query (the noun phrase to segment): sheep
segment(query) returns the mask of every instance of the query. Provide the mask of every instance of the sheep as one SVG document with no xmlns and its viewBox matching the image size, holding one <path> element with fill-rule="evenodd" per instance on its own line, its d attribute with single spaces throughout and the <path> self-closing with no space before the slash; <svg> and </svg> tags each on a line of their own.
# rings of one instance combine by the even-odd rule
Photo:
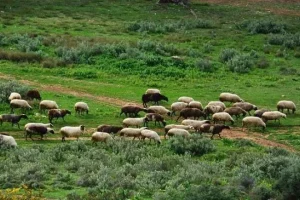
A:
<svg viewBox="0 0 300 200">
<path fill-rule="evenodd" d="M 147 103 L 151 101 L 155 102 L 153 103 L 157 105 L 158 105 L 158 102 L 162 100 L 164 100 L 168 102 L 168 97 L 165 96 L 159 93 L 155 93 L 153 94 L 143 94 L 142 97 L 143 106 L 146 108 L 147 107 Z"/>
<path fill-rule="evenodd" d="M 223 102 L 219 101 L 211 101 L 206 105 L 209 106 L 220 106 L 223 110 L 223 112 L 226 108 L 225 104 Z"/>
<path fill-rule="evenodd" d="M 143 128 L 123 128 L 120 132 L 120 136 L 123 137 L 133 137 L 133 139 L 134 141 L 136 137 L 140 139 L 141 135 L 141 131 L 148 128 L 144 127 L 141 127 Z"/>
<path fill-rule="evenodd" d="M 296 110 L 296 106 L 294 102 L 285 100 L 281 100 L 283 101 L 279 101 L 277 104 L 277 109 L 278 111 L 282 111 L 282 113 L 285 108 L 286 110 L 287 108 L 288 114 L 290 109 L 291 109 L 293 114 L 294 114 Z"/>
<path fill-rule="evenodd" d="M 185 119 L 187 120 L 183 120 L 181 123 L 184 125 L 188 126 L 192 126 L 196 131 L 197 132 L 199 132 L 202 125 L 205 124 L 210 124 L 210 121 L 208 120 L 203 120 L 201 121 L 197 120 Z"/>
<path fill-rule="evenodd" d="M 194 129 L 193 126 L 189 125 L 184 125 L 170 124 L 171 125 L 166 125 L 164 129 L 165 131 L 164 137 L 166 138 L 167 133 L 170 129 L 175 128 L 187 130 L 192 130 Z"/>
<path fill-rule="evenodd" d="M 36 125 L 37 126 L 45 126 L 47 128 L 52 128 L 53 126 L 53 124 L 49 123 L 27 123 L 26 125 L 25 123 L 24 129 L 25 129 L 30 126 Z"/>
<path fill-rule="evenodd" d="M 12 112 L 13 114 L 14 108 L 21 108 L 23 110 L 31 110 L 32 108 L 28 103 L 26 100 L 18 99 L 14 99 L 10 101 L 11 114 Z"/>
<path fill-rule="evenodd" d="M 147 89 L 145 93 L 146 94 L 153 94 L 157 93 L 161 94 L 160 90 L 159 89 L 155 89 L 152 88 L 148 89 Z"/>
<path fill-rule="evenodd" d="M 206 124 L 202 124 L 199 129 L 199 133 L 201 134 L 204 133 L 209 133 L 211 130 L 211 124 L 205 123 Z"/>
<path fill-rule="evenodd" d="M 248 116 L 248 117 L 243 118 L 242 123 L 243 130 L 244 132 L 244 127 L 247 126 L 247 127 L 250 126 L 259 127 L 257 126 L 262 127 L 262 130 L 265 130 L 266 126 L 265 122 L 263 122 L 263 120 L 261 118 L 252 116 Z"/>
<path fill-rule="evenodd" d="M 236 117 L 236 119 L 240 117 L 241 114 L 245 117 L 247 113 L 246 111 L 239 107 L 229 107 L 231 108 L 227 108 L 223 111 L 226 112 L 232 116 L 235 115 Z"/>
<path fill-rule="evenodd" d="M 194 117 L 194 119 L 199 119 L 200 117 L 204 117 L 202 118 L 206 119 L 206 114 L 202 111 L 196 108 L 186 108 L 180 111 L 180 115 L 178 117 L 176 121 L 178 121 L 179 118 L 182 117 L 185 119 L 189 118 L 190 117 Z"/>
<path fill-rule="evenodd" d="M 202 106 L 201 102 L 197 101 L 191 101 L 190 103 L 189 101 L 188 107 L 193 108 L 197 108 L 201 110 L 203 110 L 203 106 Z"/>
<path fill-rule="evenodd" d="M 14 99 L 21 99 L 21 95 L 19 93 L 13 92 L 12 92 L 9 97 L 8 100 L 10 101 Z"/>
<path fill-rule="evenodd" d="M 183 96 L 178 98 L 178 102 L 182 102 L 190 104 L 189 103 L 195 100 L 191 97 Z"/>
<path fill-rule="evenodd" d="M 267 109 L 258 109 L 260 110 L 256 110 L 254 113 L 254 116 L 259 117 L 261 118 L 264 112 L 270 111 Z"/>
<path fill-rule="evenodd" d="M 11 136 L 3 134 L 0 134 L 0 145 L 4 145 L 8 147 L 17 147 L 17 144 L 14 138 Z"/>
<path fill-rule="evenodd" d="M 50 128 L 48 128 L 42 125 L 29 125 L 31 126 L 27 126 L 27 128 L 25 130 L 26 136 L 25 134 L 26 141 L 27 139 L 28 134 L 29 136 L 33 141 L 32 135 L 34 134 L 37 134 L 41 136 L 41 138 L 39 139 L 43 140 L 43 136 L 47 133 L 51 133 L 54 134 L 54 130 Z"/>
<path fill-rule="evenodd" d="M 152 139 L 158 143 L 159 144 L 161 144 L 161 140 L 160 137 L 157 132 L 150 130 L 145 129 L 141 131 L 141 137 L 144 141 L 146 137 L 147 138 L 150 139 L 150 144 Z"/>
<path fill-rule="evenodd" d="M 36 99 L 40 101 L 42 100 L 40 99 L 42 99 L 40 94 L 38 90 L 31 89 L 33 90 L 29 90 L 26 95 L 27 99 L 32 100 Z"/>
<path fill-rule="evenodd" d="M 149 111 L 147 109 L 136 106 L 130 105 L 125 105 L 127 106 L 123 106 L 121 109 L 120 116 L 124 113 L 127 118 L 127 114 L 129 114 L 129 116 L 133 117 L 137 117 L 139 112 L 141 111 L 145 112 Z"/>
<path fill-rule="evenodd" d="M 51 109 L 50 111 L 49 109 L 48 116 L 49 122 L 52 123 L 53 118 L 56 118 L 56 120 L 60 117 L 62 118 L 65 123 L 64 117 L 68 114 L 70 115 L 72 113 L 68 110 L 64 109 Z"/>
<path fill-rule="evenodd" d="M 219 121 L 223 121 L 224 123 L 224 125 L 226 121 L 230 121 L 233 126 L 234 122 L 234 121 L 232 117 L 226 112 L 220 112 L 213 114 L 212 119 L 214 122 L 215 123 Z"/>
<path fill-rule="evenodd" d="M 169 137 L 174 136 L 181 136 L 186 137 L 190 136 L 190 133 L 186 130 L 178 128 L 174 128 L 170 129 L 167 133 L 167 134 Z"/>
<path fill-rule="evenodd" d="M 170 110 L 167 109 L 163 106 L 150 106 L 148 109 L 148 113 L 157 113 L 161 115 L 166 115 L 170 116 L 171 114 Z"/>
<path fill-rule="evenodd" d="M 145 117 L 141 117 L 143 118 L 125 118 L 122 123 L 123 125 L 123 127 L 136 126 L 137 128 L 141 126 L 146 126 L 146 125 L 148 121 L 149 120 Z"/>
<path fill-rule="evenodd" d="M 270 120 L 275 120 L 275 123 L 277 119 L 278 120 L 280 124 L 280 119 L 281 117 L 286 118 L 286 114 L 282 113 L 278 111 L 266 111 L 268 112 L 264 112 L 262 115 L 262 119 L 265 123 Z"/>
<path fill-rule="evenodd" d="M 79 140 L 79 136 L 82 134 L 83 134 L 85 127 L 84 125 L 80 125 L 75 127 L 71 126 L 65 126 L 60 129 L 60 131 L 59 131 L 62 136 L 62 142 L 65 142 L 65 138 L 68 137 L 73 137 L 77 138 L 77 142 Z"/>
<path fill-rule="evenodd" d="M 222 107 L 217 105 L 208 105 L 204 108 L 204 112 L 207 116 L 209 119 L 209 116 L 214 114 L 218 112 L 222 112 L 224 111 Z"/>
<path fill-rule="evenodd" d="M 51 100 L 44 100 L 40 102 L 39 107 L 40 111 L 43 111 L 47 109 L 49 110 L 52 109 L 57 109 L 59 108 L 56 102 Z"/>
<path fill-rule="evenodd" d="M 226 125 L 223 125 L 217 124 L 215 125 L 214 126 L 212 130 L 212 134 L 211 139 L 213 139 L 213 136 L 216 134 L 218 134 L 221 139 L 221 137 L 220 133 L 221 133 L 223 129 L 229 129 L 230 131 L 230 127 Z"/>
<path fill-rule="evenodd" d="M 249 115 L 251 115 L 250 112 L 252 110 L 257 110 L 257 107 L 254 105 L 248 102 L 238 102 L 236 103 L 235 104 L 234 102 L 233 107 L 239 107 L 248 112 Z"/>
<path fill-rule="evenodd" d="M 91 135 L 93 136 L 91 138 L 92 142 L 96 143 L 94 142 L 106 142 L 111 139 L 112 139 L 112 137 L 109 133 L 105 132 L 95 132 Z"/>
<path fill-rule="evenodd" d="M 4 115 L 0 115 L 0 124 L 2 127 L 2 123 L 5 122 L 11 122 L 13 127 L 14 124 L 17 124 L 19 129 L 20 129 L 19 122 L 22 118 L 27 119 L 28 119 L 27 115 L 23 114 L 19 115 L 11 114 L 2 114 Z"/>
<path fill-rule="evenodd" d="M 171 104 L 171 109 L 172 111 L 171 116 L 174 115 L 175 115 L 176 111 L 180 111 L 188 106 L 188 103 L 180 102 L 175 102 Z"/>
<path fill-rule="evenodd" d="M 79 114 L 83 114 L 85 112 L 87 115 L 89 111 L 89 107 L 87 103 L 83 102 L 77 102 L 77 104 L 76 102 L 74 106 L 75 112 L 75 113 Z"/>
<path fill-rule="evenodd" d="M 166 126 L 166 123 L 163 116 L 159 114 L 155 113 L 149 113 L 144 116 L 149 120 L 147 121 L 153 121 L 155 122 L 155 126 L 157 121 L 159 125 L 160 123 L 161 122 L 163 126 Z"/>
<path fill-rule="evenodd" d="M 124 128 L 120 126 L 106 125 L 99 125 L 96 130 L 98 131 L 96 132 L 105 132 L 111 134 L 111 133 L 116 134 L 121 130 Z"/>
<path fill-rule="evenodd" d="M 222 102 L 226 102 L 224 101 L 228 102 L 233 103 L 239 102 L 243 102 L 243 98 L 242 100 L 238 95 L 230 93 L 221 93 L 219 97 L 219 100 Z"/>
</svg>

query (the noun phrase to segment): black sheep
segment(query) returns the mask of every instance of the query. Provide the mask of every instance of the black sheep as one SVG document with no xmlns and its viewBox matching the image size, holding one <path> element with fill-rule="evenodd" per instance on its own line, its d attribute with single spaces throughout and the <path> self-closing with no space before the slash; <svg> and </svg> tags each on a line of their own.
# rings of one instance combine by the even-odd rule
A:
<svg viewBox="0 0 300 200">
<path fill-rule="evenodd" d="M 158 102 L 162 100 L 164 100 L 168 102 L 168 97 L 165 96 L 159 93 L 155 93 L 151 94 L 143 94 L 142 97 L 143 106 L 146 108 L 147 107 L 147 103 L 151 101 L 155 103 L 154 104 L 158 105 Z"/>
<path fill-rule="evenodd" d="M 20 129 L 19 122 L 22 118 L 27 119 L 28 119 L 27 115 L 23 114 L 19 115 L 11 114 L 2 114 L 4 115 L 0 115 L 0 124 L 2 127 L 2 123 L 5 122 L 11 122 L 13 127 L 14 124 L 17 124 L 19 129 Z"/>
<path fill-rule="evenodd" d="M 217 124 L 215 125 L 214 126 L 212 132 L 211 140 L 212 138 L 213 140 L 213 136 L 216 134 L 218 134 L 221 139 L 220 133 L 221 133 L 223 129 L 229 129 L 230 131 L 230 127 L 226 125 Z"/>
<path fill-rule="evenodd" d="M 32 140 L 33 140 L 32 136 L 33 134 L 37 134 L 41 136 L 41 140 L 42 140 L 44 135 L 49 132 L 50 133 L 54 134 L 54 133 L 53 129 L 48 128 L 44 126 L 40 126 L 32 125 L 34 126 L 30 126 L 26 128 L 26 141 L 27 139 L 28 134 L 31 139 Z"/>
<path fill-rule="evenodd" d="M 137 117 L 139 112 L 142 111 L 147 112 L 147 109 L 136 106 L 130 105 L 126 105 L 128 106 L 123 106 L 121 109 L 120 116 L 124 113 L 127 118 L 127 114 L 129 114 L 130 117 Z"/>
<path fill-rule="evenodd" d="M 120 126 L 106 125 L 101 125 L 97 127 L 97 131 L 100 132 L 105 132 L 110 134 L 112 133 L 116 134 L 121 130 L 124 128 Z"/>
<path fill-rule="evenodd" d="M 35 90 L 29 90 L 26 95 L 27 98 L 31 100 L 35 99 L 40 100 L 42 99 L 40 95 L 39 91 Z"/>
</svg>

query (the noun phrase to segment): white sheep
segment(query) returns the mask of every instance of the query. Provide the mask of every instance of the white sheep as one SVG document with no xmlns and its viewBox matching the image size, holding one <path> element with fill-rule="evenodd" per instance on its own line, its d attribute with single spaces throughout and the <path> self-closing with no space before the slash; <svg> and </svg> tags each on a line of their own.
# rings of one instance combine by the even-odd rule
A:
<svg viewBox="0 0 300 200">
<path fill-rule="evenodd" d="M 178 100 L 180 102 L 190 103 L 191 101 L 195 101 L 194 100 L 192 97 L 182 96 L 183 97 L 179 97 Z"/>
<path fill-rule="evenodd" d="M 275 120 L 275 123 L 277 119 L 278 120 L 280 124 L 280 118 L 286 118 L 286 114 L 282 113 L 278 111 L 267 111 L 269 112 L 265 112 L 262 114 L 262 118 L 265 123 L 270 120 Z"/>
<path fill-rule="evenodd" d="M 28 123 L 24 125 L 24 129 L 28 128 L 30 126 L 43 126 L 47 128 L 52 128 L 53 126 L 53 124 L 49 123 Z"/>
<path fill-rule="evenodd" d="M 207 105 L 206 107 L 205 105 L 204 112 L 207 116 L 208 118 L 211 114 L 212 115 L 216 113 L 225 111 L 224 110 L 223 107 L 222 107 L 218 105 Z"/>
<path fill-rule="evenodd" d="M 167 133 L 170 129 L 175 128 L 177 128 L 187 130 L 194 130 L 194 127 L 190 125 L 184 125 L 172 124 L 168 124 L 170 125 L 166 125 L 164 129 L 165 129 L 165 132 L 164 137 L 166 138 Z"/>
<path fill-rule="evenodd" d="M 172 111 L 171 116 L 174 115 L 175 115 L 176 111 L 180 111 L 188 106 L 188 104 L 183 102 L 175 102 L 171 104 L 171 109 Z"/>
<path fill-rule="evenodd" d="M 252 116 L 248 116 L 248 117 L 243 118 L 242 122 L 243 132 L 244 130 L 245 125 L 247 127 L 251 126 L 258 127 L 262 127 L 263 130 L 265 130 L 266 126 L 265 122 L 263 122 L 263 120 L 261 118 Z"/>
<path fill-rule="evenodd" d="M 112 137 L 109 133 L 103 132 L 94 132 L 92 135 L 91 141 L 92 140 L 94 142 L 106 142 L 111 139 L 112 139 Z"/>
<path fill-rule="evenodd" d="M 57 109 L 59 108 L 56 102 L 51 100 L 44 100 L 40 102 L 39 107 L 39 108 L 41 111 L 44 110 L 49 109 L 47 110 L 52 109 Z"/>
<path fill-rule="evenodd" d="M 146 126 L 146 125 L 149 120 L 145 117 L 140 117 L 142 118 L 125 118 L 123 121 L 123 127 L 135 126 L 137 127 Z"/>
<path fill-rule="evenodd" d="M 77 142 L 78 140 L 80 135 L 83 134 L 85 127 L 86 126 L 81 125 L 79 126 L 74 127 L 70 126 L 65 126 L 60 129 L 60 132 L 62 136 L 62 142 L 64 142 L 66 137 L 73 137 L 77 138 Z"/>
<path fill-rule="evenodd" d="M 243 102 L 243 98 L 242 100 L 238 95 L 230 93 L 221 93 L 219 97 L 219 100 L 222 102 L 226 101 L 229 102 L 233 103 L 238 102 Z"/>
<path fill-rule="evenodd" d="M 75 102 L 74 108 L 76 113 L 81 114 L 85 112 L 86 112 L 87 115 L 89 111 L 89 109 L 88 104 L 84 102 L 77 102 L 76 104 Z"/>
<path fill-rule="evenodd" d="M 230 121 L 233 125 L 234 123 L 234 121 L 232 117 L 226 112 L 220 112 L 213 114 L 212 119 L 214 122 L 215 123 L 219 121 L 223 121 L 225 125 L 226 120 L 227 121 Z"/>
<path fill-rule="evenodd" d="M 12 113 L 13 113 L 14 108 L 20 108 L 24 111 L 25 110 L 31 110 L 32 108 L 26 100 L 18 99 L 14 99 L 10 101 L 11 114 Z"/>
<path fill-rule="evenodd" d="M 144 127 L 141 127 L 143 128 L 123 128 L 120 132 L 120 136 L 125 137 L 133 137 L 133 141 L 136 137 L 140 139 L 141 135 L 141 131 L 148 128 Z"/>
<path fill-rule="evenodd" d="M 226 107 L 224 103 L 220 101 L 211 101 L 206 105 L 209 106 L 220 106 L 224 111 L 226 108 Z"/>
<path fill-rule="evenodd" d="M 150 139 L 150 144 L 151 142 L 152 139 L 158 143 L 159 145 L 161 142 L 161 141 L 160 137 L 157 132 L 150 130 L 145 129 L 141 131 L 141 138 L 144 140 L 146 138 Z"/>
<path fill-rule="evenodd" d="M 152 112 L 162 115 L 166 115 L 170 116 L 171 114 L 170 110 L 167 109 L 163 106 L 151 106 L 148 108 L 148 112 Z"/>
<path fill-rule="evenodd" d="M 296 109 L 296 106 L 294 102 L 285 100 L 281 100 L 283 101 L 279 101 L 277 104 L 277 110 L 283 112 L 284 109 L 287 109 L 288 113 L 289 113 L 290 108 L 292 111 L 292 113 L 295 113 Z"/>
<path fill-rule="evenodd" d="M 197 108 L 201 110 L 203 110 L 203 106 L 202 106 L 201 102 L 197 101 L 191 101 L 190 103 L 189 101 L 188 107 L 193 108 Z"/>
<path fill-rule="evenodd" d="M 190 136 L 190 133 L 186 130 L 177 128 L 173 128 L 169 130 L 167 134 L 169 137 L 172 136 L 182 136 L 186 137 Z"/>
<path fill-rule="evenodd" d="M 181 122 L 182 124 L 188 126 L 192 126 L 198 133 L 200 129 L 203 124 L 210 124 L 210 121 L 208 120 L 203 120 L 199 121 L 199 120 L 186 119 Z"/>
<path fill-rule="evenodd" d="M 155 89 L 152 88 L 148 89 L 147 89 L 145 93 L 146 94 L 152 94 L 157 93 L 161 94 L 160 90 L 159 89 Z"/>
<path fill-rule="evenodd" d="M 17 144 L 15 140 L 12 136 L 4 135 L 0 134 L 0 145 L 5 145 L 11 147 L 17 147 Z"/>
<path fill-rule="evenodd" d="M 9 98 L 9 102 L 10 101 L 14 99 L 21 99 L 21 95 L 19 94 L 20 93 L 12 92 L 9 97 L 8 100 Z"/>
</svg>

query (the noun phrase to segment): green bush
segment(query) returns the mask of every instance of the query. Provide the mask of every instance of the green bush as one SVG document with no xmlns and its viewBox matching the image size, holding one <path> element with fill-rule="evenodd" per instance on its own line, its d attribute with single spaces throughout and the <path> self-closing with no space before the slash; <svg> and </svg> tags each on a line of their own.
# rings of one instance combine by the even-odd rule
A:
<svg viewBox="0 0 300 200">
<path fill-rule="evenodd" d="M 271 34 L 268 39 L 268 43 L 272 45 L 282 45 L 284 43 L 285 39 L 285 35 L 279 34 Z"/>
<path fill-rule="evenodd" d="M 216 68 L 212 62 L 208 60 L 204 59 L 200 59 L 202 60 L 197 61 L 195 65 L 199 70 L 200 68 L 200 71 L 207 72 L 213 72 L 217 69 Z"/>
<path fill-rule="evenodd" d="M 248 55 L 242 54 L 244 55 L 238 55 L 234 57 L 226 63 L 230 71 L 240 73 L 249 73 L 253 68 L 254 63 L 252 58 Z"/>
<path fill-rule="evenodd" d="M 9 101 L 8 99 L 10 95 L 12 92 L 16 92 L 18 93 L 24 98 L 27 92 L 30 88 L 28 86 L 15 81 L 9 81 L 5 82 L 0 82 L 0 102 L 5 102 L 9 103 Z"/>
<path fill-rule="evenodd" d="M 279 72 L 281 73 L 279 74 L 286 75 L 296 75 L 298 72 L 298 70 L 294 68 L 288 67 L 280 67 Z"/>
<path fill-rule="evenodd" d="M 261 69 L 265 69 L 269 67 L 270 65 L 268 60 L 264 57 L 263 57 L 259 59 L 256 64 L 257 64 L 257 67 Z"/>
<path fill-rule="evenodd" d="M 229 49 L 231 48 L 227 49 L 222 50 L 222 51 L 219 58 L 220 58 L 220 61 L 224 63 L 228 62 L 230 60 L 237 55 L 239 55 L 239 52 L 237 50 L 233 49 Z"/>
<path fill-rule="evenodd" d="M 287 26 L 284 24 L 279 23 L 269 20 L 255 20 L 257 21 L 252 21 L 247 24 L 246 28 L 250 33 L 255 34 L 260 34 L 277 33 L 285 33 Z"/>
</svg>

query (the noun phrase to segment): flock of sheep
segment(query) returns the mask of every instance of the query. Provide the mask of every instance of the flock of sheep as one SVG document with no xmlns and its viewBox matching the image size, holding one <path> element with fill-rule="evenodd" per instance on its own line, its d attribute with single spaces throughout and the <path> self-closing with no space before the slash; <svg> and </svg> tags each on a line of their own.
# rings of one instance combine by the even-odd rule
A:
<svg viewBox="0 0 300 200">
<path fill-rule="evenodd" d="M 233 116 L 237 119 L 243 116 L 242 123 L 243 129 L 250 126 L 266 128 L 267 121 L 272 120 L 278 120 L 280 124 L 280 118 L 286 118 L 286 114 L 282 113 L 286 108 L 288 112 L 296 113 L 296 105 L 291 101 L 278 101 L 276 111 L 270 111 L 266 109 L 259 109 L 254 105 L 248 102 L 244 102 L 238 95 L 230 93 L 221 93 L 219 97 L 219 101 L 211 101 L 204 108 L 200 101 L 196 101 L 191 97 L 180 97 L 177 102 L 172 103 L 170 110 L 157 104 L 162 100 L 168 101 L 167 97 L 161 94 L 160 90 L 156 89 L 148 89 L 142 96 L 143 108 L 133 103 L 128 103 L 121 108 L 120 117 L 123 113 L 126 117 L 122 122 L 122 126 L 106 125 L 101 125 L 97 127 L 97 131 L 92 134 L 91 141 L 96 142 L 101 141 L 105 142 L 110 139 L 116 134 L 118 134 L 123 137 L 130 137 L 143 139 L 147 138 L 161 144 L 161 138 L 157 132 L 147 128 L 150 122 L 154 122 L 158 126 L 164 126 L 165 131 L 164 136 L 181 136 L 188 137 L 191 131 L 199 133 L 212 133 L 211 139 L 216 134 L 220 135 L 223 129 L 231 129 L 224 122 L 235 123 Z M 40 135 L 42 140 L 45 134 L 50 133 L 54 134 L 52 120 L 60 118 L 64 119 L 65 115 L 71 114 L 71 111 L 64 109 L 59 109 L 57 103 L 51 100 L 41 100 L 40 93 L 36 90 L 30 90 L 25 97 L 30 100 L 36 99 L 40 101 L 39 108 L 41 112 L 48 110 L 48 115 L 49 123 L 27 123 L 24 128 L 25 130 L 25 138 L 29 137 L 33 140 L 32 135 Z M 9 96 L 11 113 L 16 109 L 22 109 L 23 113 L 32 108 L 26 100 L 22 99 L 20 94 L 14 92 Z M 59 131 L 62 136 L 62 142 L 67 137 L 74 137 L 78 139 L 85 129 L 85 125 L 77 126 L 64 126 Z M 26 114 L 17 115 L 13 114 L 4 114 L 0 116 L 0 126 L 4 122 L 10 122 L 12 126 L 16 124 L 20 129 L 19 122 L 23 118 L 28 119 Z M 88 114 L 89 108 L 85 102 L 77 102 L 74 107 L 76 114 Z M 0 136 L 0 144 L 7 144 L 10 146 L 18 146 L 13 137 L 3 133 Z M 171 117 L 177 114 L 176 122 L 181 118 L 185 118 L 180 124 L 167 124 L 165 117 L 167 116 Z M 142 111 L 146 113 L 144 117 L 138 117 L 138 113 Z M 224 102 L 229 102 L 233 107 L 226 108 Z M 155 105 L 147 107 L 147 102 L 154 102 Z M 254 111 L 254 115 L 250 117 L 252 109 Z"/>
</svg>

